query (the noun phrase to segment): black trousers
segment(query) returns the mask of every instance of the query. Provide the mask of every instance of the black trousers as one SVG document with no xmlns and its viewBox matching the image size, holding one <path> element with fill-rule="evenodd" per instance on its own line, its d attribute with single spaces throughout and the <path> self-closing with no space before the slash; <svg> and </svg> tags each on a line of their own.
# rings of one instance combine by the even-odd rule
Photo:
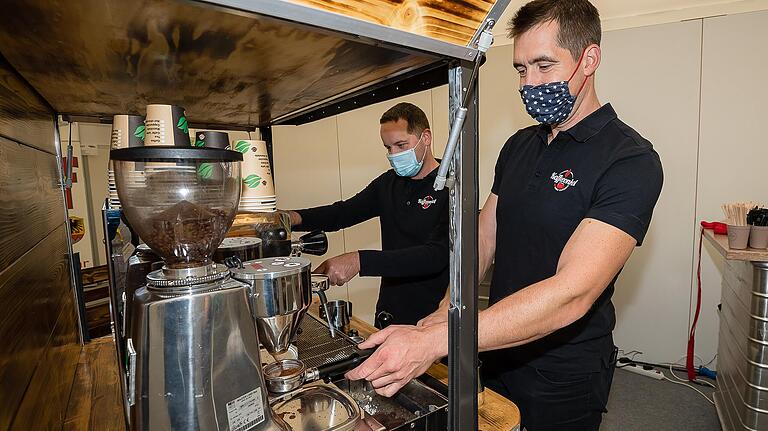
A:
<svg viewBox="0 0 768 431">
<path fill-rule="evenodd" d="M 602 418 L 602 414 L 607 412 L 606 407 L 616 362 L 611 360 L 611 364 L 599 372 L 577 374 L 552 372 L 524 365 L 501 371 L 496 366 L 482 372 L 485 386 L 499 393 L 514 402 L 519 407 L 521 414 L 521 425 L 529 431 L 598 431 Z"/>
</svg>

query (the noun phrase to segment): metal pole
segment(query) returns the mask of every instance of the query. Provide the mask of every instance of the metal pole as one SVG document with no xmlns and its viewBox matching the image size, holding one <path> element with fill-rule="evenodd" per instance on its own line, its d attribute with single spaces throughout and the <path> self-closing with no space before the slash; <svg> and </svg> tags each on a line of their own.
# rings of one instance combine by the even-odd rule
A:
<svg viewBox="0 0 768 431">
<path fill-rule="evenodd" d="M 273 160 L 273 143 L 272 130 L 271 126 L 264 126 L 258 128 L 260 133 L 260 139 L 265 141 L 267 149 L 268 155 L 268 159 L 272 170 L 273 182 L 276 176 L 275 168 Z"/>
<path fill-rule="evenodd" d="M 74 267 L 75 261 L 73 255 L 73 245 L 69 220 L 69 214 L 66 203 L 66 198 L 67 180 L 66 175 L 71 175 L 71 169 L 65 174 L 65 168 L 63 165 L 63 157 L 61 145 L 61 140 L 58 122 L 58 114 L 52 115 L 54 136 L 53 137 L 55 148 L 60 187 L 62 193 L 61 197 L 64 202 L 64 218 L 66 229 L 67 250 L 70 276 L 70 287 L 75 309 L 70 311 L 75 313 L 77 318 L 78 332 L 78 338 L 81 345 L 85 344 L 87 331 L 85 317 L 78 310 L 77 305 L 81 299 L 76 288 L 76 276 L 77 272 Z M 72 156 L 68 153 L 68 159 L 67 163 L 71 163 Z"/>
<path fill-rule="evenodd" d="M 452 166 L 456 180 L 450 191 L 451 241 L 451 282 L 449 319 L 449 430 L 455 431 L 476 430 L 478 425 L 477 414 L 478 405 L 477 400 L 477 321 L 477 262 L 478 180 L 478 92 L 474 92 L 467 106 L 468 111 L 457 149 L 454 155 Z M 449 89 L 451 121 L 455 120 L 465 90 L 468 86 L 473 64 L 468 61 L 454 64 L 449 73 Z"/>
</svg>

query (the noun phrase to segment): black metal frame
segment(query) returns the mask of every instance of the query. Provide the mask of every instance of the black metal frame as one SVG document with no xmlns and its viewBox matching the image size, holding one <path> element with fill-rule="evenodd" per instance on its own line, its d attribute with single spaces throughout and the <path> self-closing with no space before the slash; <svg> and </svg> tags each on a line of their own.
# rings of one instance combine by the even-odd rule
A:
<svg viewBox="0 0 768 431">
<path fill-rule="evenodd" d="M 420 69 L 404 77 L 397 77 L 352 93 L 343 97 L 315 107 L 308 111 L 304 111 L 278 119 L 272 124 L 279 125 L 301 125 L 388 100 L 435 88 L 448 83 L 448 74 L 449 66 L 448 62 L 439 62 L 428 67 Z"/>
<path fill-rule="evenodd" d="M 449 430 L 477 430 L 478 348 L 477 276 L 478 216 L 478 92 L 474 91 L 467 105 L 468 111 L 461 137 L 451 166 L 455 180 L 450 192 L 450 202 L 451 222 L 450 229 L 451 245 L 451 274 L 449 320 Z M 468 88 L 473 66 L 471 62 L 455 63 L 450 71 L 449 88 L 452 121 L 463 99 L 464 91 Z"/>
<path fill-rule="evenodd" d="M 215 148 L 193 147 L 159 146 L 145 146 L 141 147 L 126 148 L 110 150 L 110 160 L 131 161 L 200 161 L 223 162 L 234 162 L 243 160 L 242 154 L 238 152 L 224 149 Z"/>
</svg>

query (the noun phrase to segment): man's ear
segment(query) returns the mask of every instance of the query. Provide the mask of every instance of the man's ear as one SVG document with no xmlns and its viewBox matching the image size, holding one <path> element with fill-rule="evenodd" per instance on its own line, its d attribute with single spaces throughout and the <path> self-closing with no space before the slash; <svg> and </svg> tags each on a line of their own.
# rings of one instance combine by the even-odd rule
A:
<svg viewBox="0 0 768 431">
<path fill-rule="evenodd" d="M 423 130 L 423 140 L 424 144 L 428 147 L 432 147 L 432 140 L 433 136 L 431 130 L 428 128 Z"/>
<path fill-rule="evenodd" d="M 582 64 L 582 69 L 585 76 L 589 77 L 594 75 L 600 64 L 601 60 L 601 47 L 595 44 L 592 44 L 586 48 L 584 58 L 585 58 Z"/>
</svg>

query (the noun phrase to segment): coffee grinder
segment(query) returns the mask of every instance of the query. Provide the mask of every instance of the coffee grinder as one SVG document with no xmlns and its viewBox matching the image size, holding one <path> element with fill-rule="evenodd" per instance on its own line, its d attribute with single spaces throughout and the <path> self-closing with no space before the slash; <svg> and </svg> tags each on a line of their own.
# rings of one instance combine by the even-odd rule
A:
<svg viewBox="0 0 768 431">
<path fill-rule="evenodd" d="M 162 268 L 148 273 L 144 286 L 137 290 L 133 299 L 129 337 L 126 341 L 128 388 L 131 427 L 135 430 L 192 430 L 211 429 L 241 431 L 250 430 L 267 431 L 288 429 L 285 423 L 271 412 L 261 370 L 258 335 L 249 307 L 248 285 L 232 279 L 226 266 L 214 263 L 211 258 L 233 221 L 239 200 L 241 154 L 223 149 L 157 146 L 121 149 L 112 151 L 118 193 L 125 216 L 142 239 L 164 262 Z"/>
</svg>

